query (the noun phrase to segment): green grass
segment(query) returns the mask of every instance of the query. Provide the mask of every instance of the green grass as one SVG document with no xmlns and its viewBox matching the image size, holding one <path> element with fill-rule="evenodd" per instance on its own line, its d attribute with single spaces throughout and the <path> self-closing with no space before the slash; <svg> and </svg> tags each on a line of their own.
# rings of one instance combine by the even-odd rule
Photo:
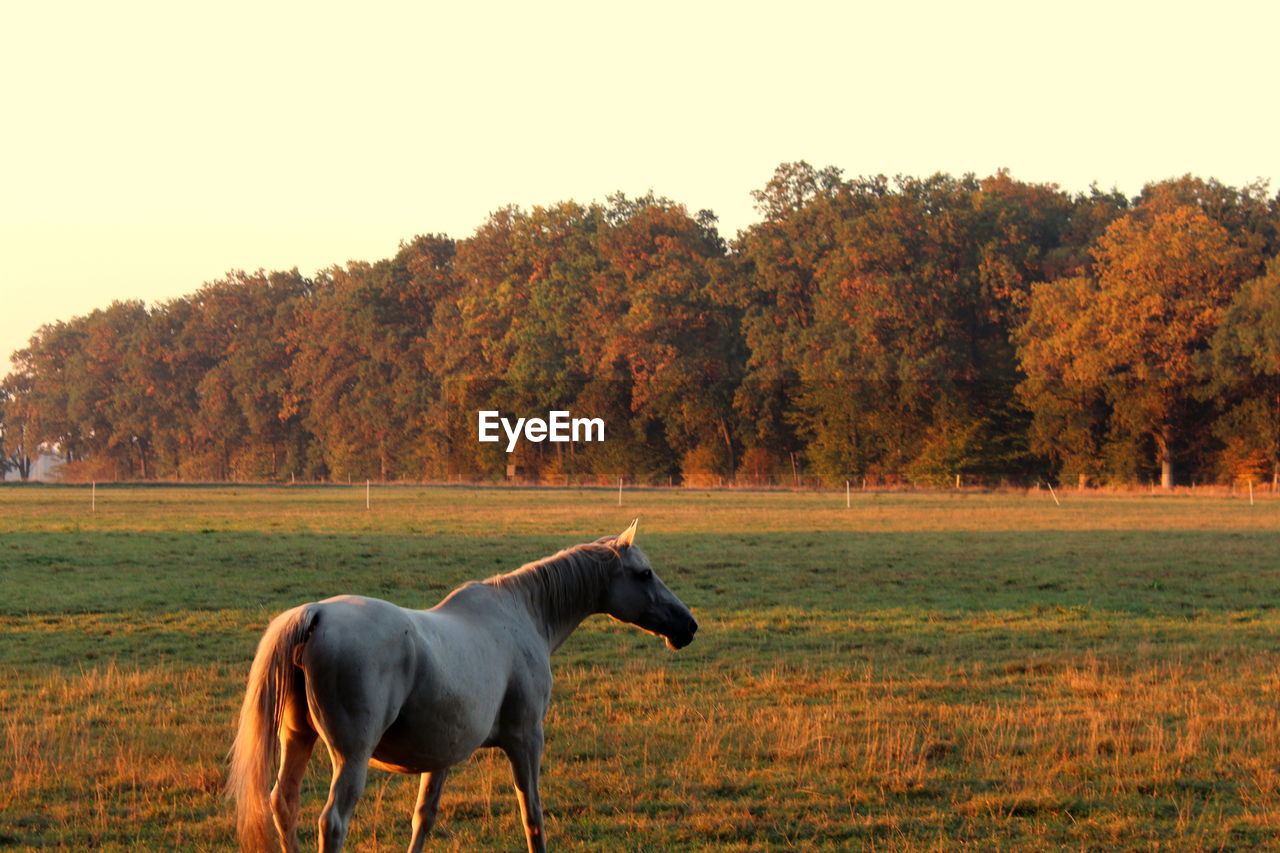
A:
<svg viewBox="0 0 1280 853">
<path fill-rule="evenodd" d="M 304 601 L 352 591 L 426 608 L 463 580 L 482 578 L 641 519 L 639 543 L 704 626 L 692 647 L 674 655 L 649 636 L 601 618 L 589 620 L 558 654 L 543 785 L 551 845 L 561 851 L 886 850 L 1244 850 L 1280 846 L 1280 612 L 1280 501 L 1133 496 L 1019 494 L 856 494 L 848 510 L 840 493 L 632 491 L 620 509 L 612 492 L 375 487 L 369 512 L 361 488 L 98 488 L 96 513 L 87 488 L 0 487 L 0 850 L 225 850 L 231 846 L 231 815 L 220 794 L 224 757 L 256 638 L 274 612 Z M 520 832 L 504 760 L 484 752 L 451 775 L 432 850 L 519 850 Z M 355 821 L 351 850 L 403 850 L 416 781 L 375 771 Z M 314 849 L 314 823 L 327 781 L 327 762 L 317 754 L 304 791 L 303 849 Z"/>
</svg>

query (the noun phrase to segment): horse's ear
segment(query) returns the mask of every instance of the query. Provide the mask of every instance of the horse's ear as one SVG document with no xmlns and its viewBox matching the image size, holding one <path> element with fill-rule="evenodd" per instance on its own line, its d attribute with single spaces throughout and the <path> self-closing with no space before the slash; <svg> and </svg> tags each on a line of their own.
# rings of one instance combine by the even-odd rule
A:
<svg viewBox="0 0 1280 853">
<path fill-rule="evenodd" d="M 615 544 L 617 548 L 629 547 L 633 545 L 638 523 L 638 516 L 624 532 L 617 537 Z"/>
</svg>

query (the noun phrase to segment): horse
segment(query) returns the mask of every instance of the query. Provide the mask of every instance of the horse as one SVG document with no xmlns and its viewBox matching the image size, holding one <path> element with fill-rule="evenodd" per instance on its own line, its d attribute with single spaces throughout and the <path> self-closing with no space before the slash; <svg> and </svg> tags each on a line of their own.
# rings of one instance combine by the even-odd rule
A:
<svg viewBox="0 0 1280 853">
<path fill-rule="evenodd" d="M 407 609 L 379 599 L 344 595 L 295 607 L 274 617 L 260 640 L 250 671 L 230 759 L 228 794 L 235 802 L 241 850 L 264 853 L 278 844 L 285 853 L 296 853 L 302 777 L 318 737 L 324 742 L 333 768 L 329 794 L 318 821 L 320 853 L 339 853 L 370 766 L 420 777 L 409 852 L 419 853 L 434 823 L 448 770 L 480 748 L 499 747 L 509 758 L 529 853 L 545 853 L 539 778 L 544 739 L 543 726 L 552 687 L 550 656 L 587 616 L 600 612 L 663 637 L 673 650 L 690 644 L 698 626 L 690 611 L 654 573 L 649 560 L 634 543 L 638 518 L 621 534 L 578 545 L 485 581 L 465 583 L 428 611 Z M 279 766 L 274 786 L 269 787 L 278 752 Z"/>
</svg>

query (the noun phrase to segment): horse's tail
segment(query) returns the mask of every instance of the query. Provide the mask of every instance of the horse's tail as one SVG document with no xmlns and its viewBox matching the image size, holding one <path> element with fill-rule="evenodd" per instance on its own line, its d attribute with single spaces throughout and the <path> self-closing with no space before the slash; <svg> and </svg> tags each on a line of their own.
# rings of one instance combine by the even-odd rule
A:
<svg viewBox="0 0 1280 853">
<path fill-rule="evenodd" d="M 269 796 L 278 750 L 278 734 L 290 689 L 295 689 L 293 666 L 295 647 L 306 639 L 318 614 L 310 604 L 282 612 L 269 624 L 258 645 L 240 714 L 237 733 L 231 750 L 227 795 L 235 801 L 240 844 L 243 851 L 270 851 L 276 847 Z"/>
</svg>

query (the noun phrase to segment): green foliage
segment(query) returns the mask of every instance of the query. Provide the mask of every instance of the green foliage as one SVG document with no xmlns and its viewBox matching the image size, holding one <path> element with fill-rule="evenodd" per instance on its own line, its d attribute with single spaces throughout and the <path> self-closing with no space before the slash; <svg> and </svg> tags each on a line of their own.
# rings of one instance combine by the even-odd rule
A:
<svg viewBox="0 0 1280 853">
<path fill-rule="evenodd" d="M 958 476 L 973 470 L 980 460 L 983 428 L 982 422 L 971 418 L 950 416 L 945 412 L 934 421 L 921 437 L 918 448 L 912 460 L 906 467 L 905 473 L 912 483 L 936 488 L 954 485 Z"/>
<path fill-rule="evenodd" d="M 846 177 L 837 169 L 785 162 L 755 196 L 762 219 L 727 244 L 711 215 L 656 196 L 497 210 L 466 239 L 427 234 L 406 242 L 392 258 L 331 268 L 311 278 L 289 272 L 234 272 L 186 297 L 151 306 L 129 301 L 40 327 L 5 380 L 5 445 L 20 460 L 51 446 L 69 460 L 68 477 L 242 481 L 503 479 L 513 469 L 525 480 L 583 482 L 621 475 L 642 482 L 669 483 L 686 468 L 791 483 L 798 470 L 835 485 L 848 478 L 931 484 L 971 478 L 1111 482 L 1185 470 L 1182 479 L 1232 478 L 1241 464 L 1280 480 L 1280 309 L 1276 305 L 1280 204 L 1260 185 L 1234 188 L 1188 176 L 1146 187 L 1136 200 L 1095 189 L 1077 196 L 1009 176 Z M 559 409 L 607 421 L 606 447 L 522 443 L 513 454 L 474 438 L 480 408 L 528 418 Z M 742 463 L 750 448 L 786 464 Z M 714 455 L 714 464 L 690 466 L 689 455 Z"/>
<path fill-rule="evenodd" d="M 1216 397 L 1224 411 L 1214 428 L 1223 445 L 1222 466 L 1226 475 L 1236 480 L 1271 479 L 1273 484 L 1280 483 L 1280 257 L 1270 259 L 1263 274 L 1244 283 L 1233 297 L 1211 341 L 1211 348 L 1200 364 L 1208 382 L 1206 396 Z"/>
</svg>

